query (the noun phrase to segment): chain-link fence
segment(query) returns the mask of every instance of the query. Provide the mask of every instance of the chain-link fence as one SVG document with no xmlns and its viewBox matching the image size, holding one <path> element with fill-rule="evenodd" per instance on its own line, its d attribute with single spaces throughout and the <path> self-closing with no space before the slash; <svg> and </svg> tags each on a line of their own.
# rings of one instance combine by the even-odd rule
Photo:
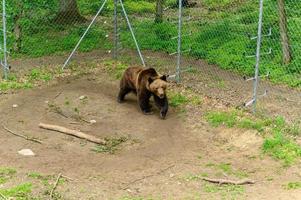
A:
<svg viewBox="0 0 301 200">
<path fill-rule="evenodd" d="M 106 1 L 92 0 L 44 0 L 28 1 L 11 0 L 6 2 L 7 18 L 7 36 L 8 56 L 12 64 L 15 59 L 33 59 L 48 56 L 58 56 L 61 66 L 78 43 L 78 48 L 73 57 L 75 60 L 78 54 L 83 54 L 81 61 L 103 57 L 113 56 L 114 52 L 118 59 L 134 64 L 141 63 L 141 57 L 137 51 L 137 45 L 142 51 L 143 61 L 148 65 L 176 76 L 180 75 L 182 83 L 193 88 L 197 91 L 236 106 L 250 102 L 254 96 L 253 88 L 259 17 L 259 0 L 183 0 L 181 27 L 179 29 L 179 0 L 130 0 L 118 1 L 110 0 Z M 259 69 L 260 83 L 257 91 L 260 105 L 267 112 L 300 118 L 301 62 L 301 3 L 296 0 L 264 0 L 263 8 L 261 53 Z M 32 65 L 41 65 L 55 61 L 51 58 L 41 60 Z M 118 4 L 114 16 L 114 2 Z M 181 57 L 178 57 L 180 43 Z M 181 30 L 181 40 L 179 40 L 179 30 Z M 81 44 L 77 42 L 82 38 Z M 99 16 L 94 15 L 99 12 Z"/>
</svg>

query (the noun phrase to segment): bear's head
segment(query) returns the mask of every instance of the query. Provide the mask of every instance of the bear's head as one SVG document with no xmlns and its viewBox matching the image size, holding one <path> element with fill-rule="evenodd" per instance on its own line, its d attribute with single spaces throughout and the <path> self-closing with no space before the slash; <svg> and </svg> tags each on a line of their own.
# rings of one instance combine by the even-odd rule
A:
<svg viewBox="0 0 301 200">
<path fill-rule="evenodd" d="M 161 76 L 153 77 L 149 77 L 148 82 L 148 87 L 147 89 L 155 95 L 162 99 L 166 96 L 166 89 L 168 85 L 167 80 L 168 75 L 163 75 Z"/>
</svg>

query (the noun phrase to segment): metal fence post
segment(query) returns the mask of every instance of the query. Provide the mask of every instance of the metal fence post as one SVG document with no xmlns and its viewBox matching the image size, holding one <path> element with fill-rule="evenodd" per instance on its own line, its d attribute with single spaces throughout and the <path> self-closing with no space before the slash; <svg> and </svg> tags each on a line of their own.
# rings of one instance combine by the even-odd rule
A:
<svg viewBox="0 0 301 200">
<path fill-rule="evenodd" d="M 1 64 L 3 64 L 4 74 L 4 78 L 7 79 L 8 77 L 8 72 L 9 70 L 7 62 L 7 45 L 6 24 L 6 2 L 7 1 L 3 0 L 3 10 L 2 17 L 3 23 L 2 21 L 3 25 L 3 61 L 5 62 Z"/>
<path fill-rule="evenodd" d="M 259 74 L 260 56 L 261 45 L 262 33 L 262 29 L 263 11 L 263 1 L 265 0 L 260 0 L 259 11 L 258 31 L 257 38 L 257 42 L 256 57 L 255 74 L 254 78 L 253 95 L 253 111 L 255 114 L 256 110 L 257 98 L 257 94 L 259 79 Z"/>
<path fill-rule="evenodd" d="M 179 2 L 179 17 L 178 21 L 179 19 L 178 26 L 178 48 L 177 52 L 178 51 L 177 59 L 176 76 L 176 81 L 179 82 L 181 81 L 181 77 L 180 73 L 181 69 L 181 53 L 182 37 L 182 0 L 177 1 Z"/>
<path fill-rule="evenodd" d="M 137 41 L 133 30 L 130 22 L 126 11 L 122 0 L 119 0 L 123 11 L 123 13 L 125 17 L 127 24 L 129 28 L 134 41 L 138 52 L 139 56 L 144 67 L 146 66 L 145 63 L 144 59 L 141 52 L 140 48 Z"/>
<path fill-rule="evenodd" d="M 67 66 L 71 59 L 74 53 L 75 53 L 82 41 L 85 37 L 88 32 L 94 23 L 101 12 L 106 4 L 107 0 L 104 0 L 103 4 L 102 5 L 96 14 L 86 30 L 80 39 L 77 44 L 68 58 L 65 62 L 62 68 L 63 69 Z"/>
<path fill-rule="evenodd" d="M 116 59 L 117 59 L 118 55 L 118 51 L 117 53 L 118 49 L 118 15 L 117 17 L 118 13 L 117 14 L 118 7 L 117 9 L 118 4 L 118 0 L 114 0 L 114 51 L 113 58 Z"/>
</svg>

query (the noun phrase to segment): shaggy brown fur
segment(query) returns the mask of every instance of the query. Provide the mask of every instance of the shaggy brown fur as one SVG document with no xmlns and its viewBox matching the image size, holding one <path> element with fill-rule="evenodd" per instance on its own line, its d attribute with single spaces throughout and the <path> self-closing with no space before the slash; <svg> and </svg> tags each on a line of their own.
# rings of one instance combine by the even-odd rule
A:
<svg viewBox="0 0 301 200">
<path fill-rule="evenodd" d="M 165 118 L 168 110 L 168 102 L 165 91 L 167 87 L 167 76 L 163 75 L 163 76 L 158 74 L 155 69 L 151 68 L 146 68 L 146 69 L 139 67 L 129 67 L 124 73 L 122 78 L 120 82 L 120 89 L 118 97 L 118 102 L 123 102 L 126 95 L 131 92 L 137 94 L 139 106 L 144 114 L 151 114 L 151 107 L 149 103 L 150 97 L 154 95 L 154 100 L 156 104 L 160 110 L 160 114 L 161 118 Z"/>
</svg>

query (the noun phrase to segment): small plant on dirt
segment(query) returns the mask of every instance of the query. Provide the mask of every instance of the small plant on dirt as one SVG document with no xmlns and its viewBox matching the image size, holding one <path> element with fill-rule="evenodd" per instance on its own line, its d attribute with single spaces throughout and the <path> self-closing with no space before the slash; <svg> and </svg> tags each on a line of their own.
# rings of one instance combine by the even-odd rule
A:
<svg viewBox="0 0 301 200">
<path fill-rule="evenodd" d="M 301 182 L 289 182 L 289 183 L 283 186 L 284 188 L 290 190 L 297 189 L 301 189 Z"/>
<path fill-rule="evenodd" d="M 12 188 L 6 189 L 0 189 L 0 193 L 6 197 L 8 199 L 28 200 L 33 200 L 36 198 L 33 198 L 31 193 L 32 191 L 32 184 L 30 183 L 25 183 L 16 186 Z"/>
<path fill-rule="evenodd" d="M 122 136 L 123 137 L 113 138 L 105 138 L 106 142 L 106 144 L 104 145 L 99 145 L 95 146 L 92 150 L 98 153 L 107 153 L 114 154 L 118 149 L 119 151 L 119 146 L 123 143 L 124 143 L 130 139 L 128 137 Z"/>
<path fill-rule="evenodd" d="M 19 82 L 15 80 L 4 80 L 6 81 L 1 81 L 0 84 L 0 91 L 4 91 L 18 89 L 29 89 L 33 87 L 33 85 L 27 81 L 21 82 Z"/>
<path fill-rule="evenodd" d="M 174 107 L 178 107 L 182 105 L 187 104 L 189 101 L 187 97 L 179 93 L 175 93 L 171 92 L 169 95 L 168 93 L 169 101 L 170 106 Z"/>
<path fill-rule="evenodd" d="M 105 67 L 105 68 L 111 76 L 115 78 L 116 79 L 120 79 L 122 77 L 123 73 L 128 67 L 128 66 L 122 63 L 118 62 L 117 63 L 114 61 L 109 60 L 104 63 Z"/>
<path fill-rule="evenodd" d="M 48 72 L 46 70 L 38 69 L 40 68 L 35 68 L 34 70 L 33 68 L 29 74 L 29 78 L 30 80 L 41 81 L 47 82 L 51 80 L 52 79 L 52 75 Z"/>
<path fill-rule="evenodd" d="M 65 98 L 65 100 L 64 104 L 67 106 L 69 106 L 71 104 L 69 99 L 67 98 Z"/>
<path fill-rule="evenodd" d="M 59 114 L 65 117 L 66 117 L 64 113 L 63 112 L 62 108 L 57 105 L 53 103 L 48 103 L 48 105 L 49 111 Z"/>
<path fill-rule="evenodd" d="M 301 148 L 299 145 L 285 137 L 283 135 L 281 132 L 276 132 L 273 137 L 265 139 L 263 146 L 263 151 L 268 154 L 277 159 L 283 160 L 285 166 L 288 166 L 294 163 L 297 159 L 301 158 Z"/>
<path fill-rule="evenodd" d="M 211 193 L 219 193 L 223 198 L 221 199 L 237 199 L 238 197 L 239 196 L 244 194 L 245 190 L 244 186 L 238 185 L 218 185 L 210 183 L 205 183 L 203 186 L 203 188 L 204 192 Z"/>
<path fill-rule="evenodd" d="M 284 164 L 287 166 L 293 164 L 297 159 L 301 158 L 301 147 L 289 138 L 290 135 L 295 136 L 300 135 L 300 128 L 298 124 L 289 125 L 286 123 L 283 117 L 277 117 L 273 119 L 263 118 L 251 118 L 244 114 L 237 111 L 232 111 L 230 112 L 209 112 L 206 116 L 207 121 L 212 125 L 216 127 L 222 125 L 226 125 L 226 127 L 236 127 L 240 128 L 257 130 L 259 132 L 271 133 L 272 137 L 266 138 L 263 145 L 263 151 L 273 157 L 284 161 Z"/>
<path fill-rule="evenodd" d="M 74 109 L 75 114 L 76 112 L 78 115 L 80 111 L 79 110 L 76 106 Z"/>
<path fill-rule="evenodd" d="M 235 125 L 237 121 L 237 117 L 238 117 L 236 112 L 209 112 L 206 116 L 205 115 L 206 119 L 212 126 L 217 127 L 223 125 L 230 128 L 235 126 L 233 125 Z"/>
<path fill-rule="evenodd" d="M 9 180 L 10 179 L 16 174 L 16 170 L 12 168 L 0 168 L 0 184 L 2 184 Z"/>
<path fill-rule="evenodd" d="M 212 162 L 209 166 L 208 164 L 205 166 L 210 167 L 212 167 L 218 170 L 221 170 L 216 174 L 223 174 L 232 175 L 238 178 L 244 178 L 248 177 L 248 174 L 246 172 L 239 170 L 233 169 L 232 165 L 229 163 L 225 163 L 213 164 Z"/>
</svg>

